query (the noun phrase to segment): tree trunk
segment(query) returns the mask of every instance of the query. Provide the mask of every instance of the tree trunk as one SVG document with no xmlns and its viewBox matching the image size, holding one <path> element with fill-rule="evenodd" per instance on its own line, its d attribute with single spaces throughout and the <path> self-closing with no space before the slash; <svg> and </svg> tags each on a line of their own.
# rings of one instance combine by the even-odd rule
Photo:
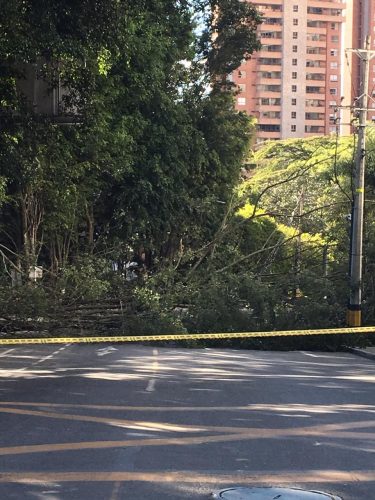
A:
<svg viewBox="0 0 375 500">
<path fill-rule="evenodd" d="M 24 271 L 28 280 L 30 269 L 34 266 L 36 266 L 41 246 L 40 229 L 44 214 L 40 193 L 36 192 L 33 192 L 31 188 L 27 188 L 21 195 L 20 203 L 22 227 L 23 243 L 24 265 Z"/>
</svg>

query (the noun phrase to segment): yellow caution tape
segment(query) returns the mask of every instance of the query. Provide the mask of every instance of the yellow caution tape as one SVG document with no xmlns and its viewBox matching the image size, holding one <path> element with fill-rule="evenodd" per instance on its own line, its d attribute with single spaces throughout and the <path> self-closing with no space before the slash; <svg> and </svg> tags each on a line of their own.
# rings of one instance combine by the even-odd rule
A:
<svg viewBox="0 0 375 500">
<path fill-rule="evenodd" d="M 375 333 L 375 326 L 367 327 L 339 328 L 324 329 L 306 330 L 270 331 L 246 332 L 216 333 L 184 334 L 168 334 L 152 335 L 130 336 L 104 336 L 82 337 L 31 338 L 6 338 L 0 339 L 0 345 L 35 344 L 95 343 L 106 342 L 112 343 L 117 342 L 144 342 L 185 340 L 186 341 L 193 340 L 228 339 L 239 338 L 237 339 L 300 336 L 325 335 L 369 333 Z"/>
</svg>

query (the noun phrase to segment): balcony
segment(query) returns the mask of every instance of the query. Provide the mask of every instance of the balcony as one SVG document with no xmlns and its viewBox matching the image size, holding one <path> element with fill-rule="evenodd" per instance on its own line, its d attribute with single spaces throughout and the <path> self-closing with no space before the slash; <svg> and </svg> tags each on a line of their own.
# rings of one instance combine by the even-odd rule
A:
<svg viewBox="0 0 375 500">
<path fill-rule="evenodd" d="M 265 132 L 270 133 L 268 132 L 275 133 L 280 133 L 280 123 L 259 123 L 257 126 L 258 133 L 259 132 Z"/>
<path fill-rule="evenodd" d="M 280 71 L 281 63 L 280 61 L 280 65 L 266 65 L 262 64 L 257 67 L 257 69 L 259 72 L 268 71 L 266 70 L 273 71 Z"/>
<path fill-rule="evenodd" d="M 326 75 L 321 73 L 321 69 L 319 69 L 319 72 L 310 72 L 310 67 L 309 69 L 309 73 L 306 74 L 306 81 L 311 82 L 318 82 L 317 85 L 320 85 L 319 81 L 320 82 L 325 82 L 326 80 Z"/>
<path fill-rule="evenodd" d="M 278 111 L 273 111 L 268 109 L 266 110 L 261 110 L 260 113 L 259 117 L 259 121 L 263 123 L 269 123 L 268 119 L 269 120 L 273 120 L 273 122 L 278 123 L 279 123 L 281 118 L 281 114 L 280 110 Z"/>
<path fill-rule="evenodd" d="M 258 57 L 267 57 L 270 53 L 275 54 L 277 54 L 276 53 L 281 55 L 282 50 L 282 46 L 280 45 L 262 45 L 262 46 L 259 52 L 258 53 Z"/>
<path fill-rule="evenodd" d="M 325 87 L 325 82 L 322 82 L 320 86 L 316 81 L 314 85 L 307 85 L 305 90 L 308 95 L 312 94 L 325 95 L 326 92 Z M 309 99 L 314 99 L 313 97 L 309 96 Z"/>
<path fill-rule="evenodd" d="M 307 46 L 306 49 L 306 54 L 313 56 L 315 56 L 311 59 L 317 59 L 317 56 L 326 56 L 326 49 L 321 47 L 317 47 L 314 43 L 314 46 Z"/>
<path fill-rule="evenodd" d="M 325 127 L 321 125 L 317 125 L 313 124 L 315 125 L 305 125 L 305 133 L 308 134 L 316 134 L 314 135 L 324 134 L 325 132 Z"/>
<path fill-rule="evenodd" d="M 305 115 L 305 121 L 307 122 L 311 122 L 308 124 L 313 125 L 324 125 L 325 121 L 325 115 L 324 113 L 320 113 L 315 110 L 316 111 L 310 112 L 306 112 Z M 320 123 L 317 122 L 322 122 Z"/>
<path fill-rule="evenodd" d="M 264 117 L 260 117 L 259 120 L 261 120 L 262 124 L 261 122 L 262 127 L 270 126 L 271 127 L 275 127 L 279 129 L 280 129 L 281 120 L 280 116 L 279 118 L 274 118 L 268 117 L 270 118 Z M 274 131 L 278 131 L 276 130 L 271 130 Z M 264 132 L 263 128 L 262 129 Z"/>
<path fill-rule="evenodd" d="M 267 26 L 282 26 L 283 22 L 282 15 L 281 11 L 280 13 L 275 13 L 275 16 L 273 17 L 263 17 L 263 23 L 260 25 L 264 27 Z"/>
<path fill-rule="evenodd" d="M 260 7 L 259 5 L 259 10 L 263 15 L 264 13 L 264 17 L 271 17 L 276 13 L 282 12 L 283 10 L 282 0 L 278 0 L 273 2 L 272 5 L 264 5 L 264 2 Z M 258 2 L 253 2 L 256 3 Z"/>
<path fill-rule="evenodd" d="M 307 27 L 310 28 L 314 28 L 317 30 L 325 30 L 321 32 L 326 32 L 327 23 L 323 21 L 307 21 Z"/>
<path fill-rule="evenodd" d="M 256 109 L 258 113 L 266 113 L 270 112 L 275 113 L 281 113 L 281 106 L 264 105 L 257 103 L 256 105 Z M 265 117 L 266 119 L 267 117 L 267 116 L 262 116 L 261 120 L 263 123 Z"/>
<path fill-rule="evenodd" d="M 266 93 L 281 93 L 281 85 L 274 84 L 274 83 L 275 82 L 271 80 L 271 81 L 273 84 L 258 84 L 256 87 L 257 93 L 261 93 L 262 95 Z"/>
<path fill-rule="evenodd" d="M 281 66 L 281 59 L 277 58 L 267 57 L 258 57 L 257 61 L 260 68 L 258 69 L 263 69 L 262 66 L 266 66 L 264 68 L 265 71 L 271 71 L 273 68 L 268 67 L 271 66 L 276 66 L 276 70 L 280 70 L 279 66 Z"/>
<path fill-rule="evenodd" d="M 336 0 L 309 0 L 309 5 L 313 8 L 318 8 L 337 9 L 342 10 L 346 9 L 347 5 L 344 1 Z"/>
<path fill-rule="evenodd" d="M 256 135 L 258 139 L 269 140 L 276 140 L 281 138 L 281 133 L 279 132 L 269 132 L 258 130 Z"/>
<path fill-rule="evenodd" d="M 311 33 L 313 32 L 308 32 L 306 36 L 306 39 L 308 42 L 326 42 L 327 38 L 325 34 L 315 33 L 317 32 Z M 315 43 L 314 44 L 314 46 L 316 46 Z"/>
<path fill-rule="evenodd" d="M 281 99 L 279 98 L 258 98 L 257 103 L 260 106 L 266 106 L 268 110 L 270 106 L 271 107 L 275 107 L 275 110 L 279 110 L 281 105 Z"/>
<path fill-rule="evenodd" d="M 263 42 L 267 40 L 283 39 L 282 38 L 282 32 L 273 30 L 274 31 L 263 31 L 259 32 L 260 37 Z"/>
<path fill-rule="evenodd" d="M 314 21 L 316 20 L 321 21 L 341 23 L 345 21 L 345 17 L 343 15 L 323 14 L 309 13 L 307 14 L 309 22 L 310 21 Z"/>
<path fill-rule="evenodd" d="M 315 112 L 320 109 L 325 109 L 325 100 L 321 99 L 306 99 L 305 102 L 305 106 L 306 112 L 314 113 Z"/>
<path fill-rule="evenodd" d="M 307 60 L 306 63 L 306 68 L 310 68 L 309 69 L 310 72 L 314 72 L 325 71 L 326 67 L 326 63 L 325 61 L 315 60 Z"/>
</svg>

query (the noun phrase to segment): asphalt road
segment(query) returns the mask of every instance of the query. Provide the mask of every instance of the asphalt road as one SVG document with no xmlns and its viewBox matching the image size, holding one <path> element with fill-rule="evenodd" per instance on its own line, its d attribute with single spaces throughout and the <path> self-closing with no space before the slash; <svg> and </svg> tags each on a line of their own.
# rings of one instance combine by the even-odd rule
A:
<svg viewBox="0 0 375 500">
<path fill-rule="evenodd" d="M 210 498 L 211 492 L 237 485 L 264 485 L 293 486 L 335 494 L 346 500 L 375 500 L 375 362 L 346 353 L 264 352 L 209 349 L 174 349 L 128 345 L 74 345 L 56 346 L 42 345 L 0 349 L 0 498 L 6 500 L 120 500 L 166 500 Z"/>
</svg>

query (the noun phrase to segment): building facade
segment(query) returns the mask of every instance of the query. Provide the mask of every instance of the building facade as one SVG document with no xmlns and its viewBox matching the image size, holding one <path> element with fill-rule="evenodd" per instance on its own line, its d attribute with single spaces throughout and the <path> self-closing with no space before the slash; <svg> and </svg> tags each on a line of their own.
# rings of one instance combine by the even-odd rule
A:
<svg viewBox="0 0 375 500">
<path fill-rule="evenodd" d="M 259 35 L 262 45 L 261 50 L 253 54 L 250 60 L 244 62 L 231 76 L 232 80 L 239 88 L 239 92 L 236 96 L 236 108 L 257 117 L 257 142 L 272 139 L 298 138 L 335 133 L 338 126 L 342 134 L 350 133 L 350 110 L 340 112 L 341 116 L 340 122 L 336 120 L 335 108 L 341 104 L 351 105 L 359 89 L 360 75 L 360 64 L 358 56 L 346 51 L 347 48 L 359 48 L 363 46 L 363 39 L 366 34 L 374 35 L 375 19 L 375 0 L 252 0 L 262 14 L 263 22 L 259 27 Z M 371 68 L 370 81 L 375 83 L 375 61 Z"/>
</svg>

